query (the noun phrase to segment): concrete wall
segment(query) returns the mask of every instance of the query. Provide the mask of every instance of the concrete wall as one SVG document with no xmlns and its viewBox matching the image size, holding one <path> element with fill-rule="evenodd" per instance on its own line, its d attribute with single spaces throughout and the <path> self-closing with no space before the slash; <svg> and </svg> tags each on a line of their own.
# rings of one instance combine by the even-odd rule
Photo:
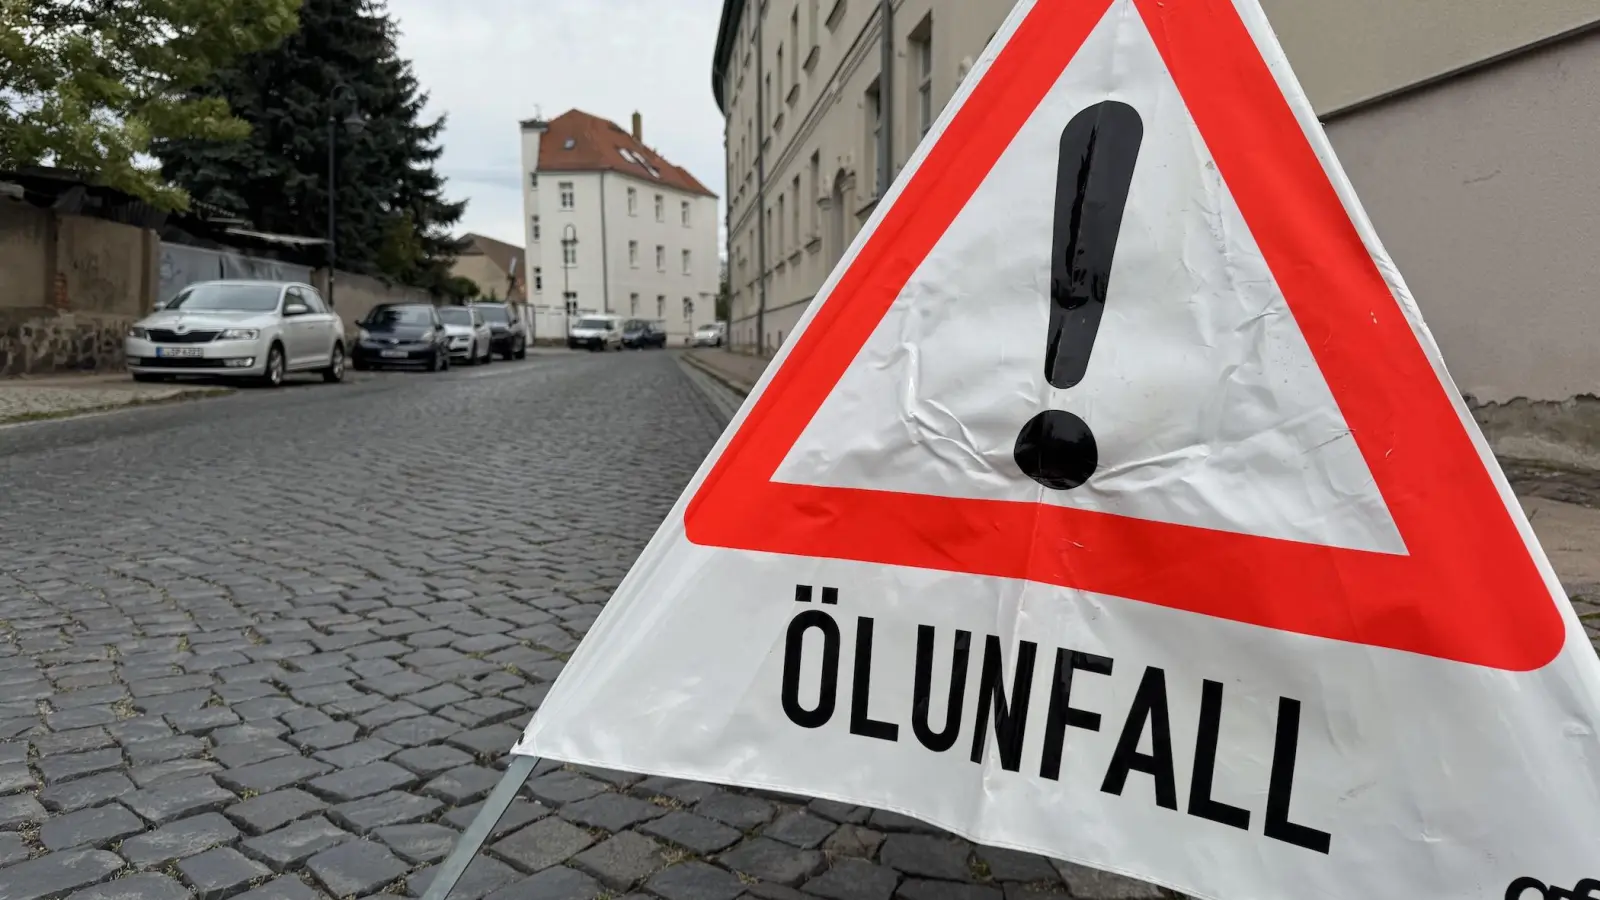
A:
<svg viewBox="0 0 1600 900">
<path fill-rule="evenodd" d="M 153 232 L 101 220 L 59 215 L 11 200 L 0 200 L 0 375 L 32 374 L 56 371 L 114 369 L 122 364 L 121 341 L 127 325 L 148 312 L 155 302 L 157 241 Z"/>
</svg>

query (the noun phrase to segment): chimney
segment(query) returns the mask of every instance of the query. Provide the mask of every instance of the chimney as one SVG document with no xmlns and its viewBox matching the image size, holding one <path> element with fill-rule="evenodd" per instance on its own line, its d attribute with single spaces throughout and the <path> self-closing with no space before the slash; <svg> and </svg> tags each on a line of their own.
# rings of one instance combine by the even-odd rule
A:
<svg viewBox="0 0 1600 900">
<path fill-rule="evenodd" d="M 632 116 L 632 136 L 635 141 L 642 144 L 642 117 L 640 113 L 635 111 Z"/>
</svg>

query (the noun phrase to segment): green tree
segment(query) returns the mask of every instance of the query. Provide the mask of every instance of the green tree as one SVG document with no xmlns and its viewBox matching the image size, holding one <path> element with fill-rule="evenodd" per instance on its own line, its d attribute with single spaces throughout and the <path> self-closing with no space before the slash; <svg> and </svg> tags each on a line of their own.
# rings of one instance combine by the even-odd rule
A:
<svg viewBox="0 0 1600 900">
<path fill-rule="evenodd" d="M 164 182 L 158 171 L 140 161 L 154 143 L 173 139 L 240 140 L 249 133 L 249 124 L 231 114 L 225 99 L 188 93 L 241 55 L 273 46 L 296 28 L 300 0 L 0 0 L 0 168 L 47 165 L 73 170 L 168 209 L 187 207 L 185 192 Z"/>
<path fill-rule="evenodd" d="M 719 289 L 715 302 L 715 316 L 720 321 L 727 322 L 731 320 L 731 288 L 727 261 L 723 260 L 721 266 Z"/>
<path fill-rule="evenodd" d="M 408 63 L 397 55 L 394 26 L 380 0 L 305 0 L 298 30 L 274 48 L 240 57 L 233 65 L 217 70 L 198 93 L 225 100 L 253 129 L 245 141 L 175 140 L 156 145 L 166 175 L 200 199 L 241 213 L 266 230 L 321 237 L 326 231 L 329 207 L 328 178 L 329 140 L 334 141 L 337 267 L 445 293 L 451 263 L 464 245 L 449 234 L 466 205 L 445 199 L 443 179 L 434 169 L 446 118 L 422 119 L 427 100 Z M 344 126 L 353 116 L 363 122 L 358 132 Z"/>
</svg>

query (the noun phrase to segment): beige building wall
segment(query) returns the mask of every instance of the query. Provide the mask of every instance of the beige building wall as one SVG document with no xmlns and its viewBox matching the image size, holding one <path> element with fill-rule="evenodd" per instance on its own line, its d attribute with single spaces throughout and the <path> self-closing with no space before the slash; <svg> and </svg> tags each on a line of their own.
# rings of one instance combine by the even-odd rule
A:
<svg viewBox="0 0 1600 900">
<path fill-rule="evenodd" d="M 1512 455 L 1600 465 L 1600 296 L 1600 270 L 1593 248 L 1600 245 L 1600 178 L 1595 178 L 1592 148 L 1600 145 L 1600 0 L 1262 0 L 1263 6 L 1379 233 L 1414 292 L 1460 389 L 1472 399 L 1497 450 Z M 727 0 L 742 7 L 721 91 L 727 117 L 729 270 L 733 298 L 729 333 L 736 347 L 770 353 L 783 341 L 871 210 L 876 193 L 873 84 L 882 72 L 880 3 L 867 0 Z M 935 116 L 1010 10 L 1009 1 L 893 0 L 889 103 L 894 171 L 910 156 L 920 135 L 921 39 L 931 36 L 929 87 Z M 765 141 L 766 197 L 758 204 L 757 150 Z"/>
<path fill-rule="evenodd" d="M 507 292 L 508 282 L 508 273 L 486 255 L 482 254 L 458 256 L 452 265 L 452 275 L 466 278 L 476 284 L 483 297 L 494 296 L 503 300 Z"/>
</svg>

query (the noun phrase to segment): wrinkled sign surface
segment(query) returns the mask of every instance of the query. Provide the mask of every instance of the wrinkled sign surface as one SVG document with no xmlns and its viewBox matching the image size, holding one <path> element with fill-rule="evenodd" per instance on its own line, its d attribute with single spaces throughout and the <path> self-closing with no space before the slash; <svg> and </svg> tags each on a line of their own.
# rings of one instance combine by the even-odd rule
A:
<svg viewBox="0 0 1600 900">
<path fill-rule="evenodd" d="M 1199 897 L 1560 896 L 1600 876 L 1600 663 L 1456 390 L 1404 284 L 1376 237 L 1254 0 L 1025 0 L 1019 3 L 566 668 L 517 749 L 562 760 L 826 797 L 910 814 L 973 839 L 1147 878 Z"/>
</svg>

